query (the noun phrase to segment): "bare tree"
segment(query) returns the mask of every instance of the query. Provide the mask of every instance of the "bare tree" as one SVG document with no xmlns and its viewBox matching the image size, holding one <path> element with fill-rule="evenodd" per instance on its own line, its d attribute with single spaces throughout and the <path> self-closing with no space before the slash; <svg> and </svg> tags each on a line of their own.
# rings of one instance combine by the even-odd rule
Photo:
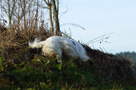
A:
<svg viewBox="0 0 136 90">
<path fill-rule="evenodd" d="M 20 14 L 19 16 L 20 10 L 20 0 L 18 0 L 17 5 L 17 29 L 19 30 L 20 18 Z"/>
<path fill-rule="evenodd" d="M 16 0 L 5 0 L 5 1 L 4 5 L 1 6 L 6 14 L 7 14 L 9 23 L 10 30 L 11 30 L 12 20 L 14 12 Z M 7 7 L 6 8 L 6 6 L 7 6 Z"/>
<path fill-rule="evenodd" d="M 18 0 L 17 5 L 17 7 L 18 5 L 17 10 L 15 15 L 17 19 L 17 25 L 19 29 L 20 24 L 19 26 L 20 22 L 23 22 L 23 28 L 25 31 L 26 33 L 28 26 L 28 22 L 27 24 L 28 20 L 31 21 L 28 19 L 30 19 L 29 15 L 31 10 L 30 10 L 32 6 L 33 8 L 33 5 L 32 5 L 34 1 L 35 0 Z"/>
<path fill-rule="evenodd" d="M 53 17 L 54 17 L 55 27 L 56 28 L 56 33 L 57 35 L 61 35 L 61 33 L 60 33 L 60 25 L 59 25 L 58 11 L 59 11 L 59 0 L 57 0 L 57 3 L 56 3 L 56 0 L 51 0 L 52 1 L 53 13 L 54 16 Z M 57 4 L 57 5 L 56 5 Z"/>
<path fill-rule="evenodd" d="M 59 17 L 58 16 L 59 12 L 58 14 L 59 10 L 59 0 L 44 0 L 44 1 L 48 7 L 49 11 L 50 22 L 51 26 L 50 31 L 55 34 L 58 35 L 62 36 L 61 35 L 59 22 Z M 54 32 L 54 28 L 53 21 L 55 24 L 55 30 Z M 53 20 L 52 18 L 53 16 Z"/>
<path fill-rule="evenodd" d="M 54 33 L 54 27 L 52 17 L 52 9 L 51 2 L 48 0 L 44 0 L 44 1 L 46 4 L 49 10 L 49 14 L 50 24 L 50 31 L 53 35 Z"/>
<path fill-rule="evenodd" d="M 23 4 L 22 11 L 24 19 L 24 29 L 26 32 L 26 0 L 23 0 Z"/>
<path fill-rule="evenodd" d="M 40 12 L 38 11 L 43 9 L 42 3 L 41 5 L 40 1 L 43 1 L 41 0 L 4 0 L 4 4 L 6 4 L 2 6 L 2 8 L 7 16 L 8 16 L 8 18 L 10 29 L 12 24 L 13 25 L 14 23 L 14 27 L 18 30 L 22 29 L 22 31 L 23 29 L 26 33 L 28 29 L 31 28 L 31 30 L 35 30 L 39 28 L 40 24 L 39 26 L 39 21 L 41 17 L 39 16 L 43 14 L 42 13 L 38 13 Z M 47 7 L 46 8 L 49 12 L 50 27 L 50 31 L 54 36 L 54 34 L 57 35 L 61 35 L 59 21 L 59 0 L 42 0 L 44 1 Z M 43 22 L 42 25 L 44 25 Z"/>
<path fill-rule="evenodd" d="M 39 0 L 37 0 L 36 5 L 36 11 L 35 18 L 35 22 L 34 27 L 37 28 L 38 24 L 38 19 L 39 7 Z"/>
</svg>

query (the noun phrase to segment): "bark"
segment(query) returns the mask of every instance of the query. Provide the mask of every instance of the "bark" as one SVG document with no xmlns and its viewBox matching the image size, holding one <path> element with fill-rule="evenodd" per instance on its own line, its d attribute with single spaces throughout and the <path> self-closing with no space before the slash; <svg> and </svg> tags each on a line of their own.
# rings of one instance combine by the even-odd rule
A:
<svg viewBox="0 0 136 90">
<path fill-rule="evenodd" d="M 10 7 L 10 0 L 8 0 L 8 13 L 9 23 L 10 31 L 11 29 L 11 19 L 10 10 L 11 12 Z"/>
<path fill-rule="evenodd" d="M 54 17 L 53 15 L 54 19 L 56 32 L 56 36 L 57 35 L 61 36 L 60 28 L 58 15 L 58 11 L 56 7 L 57 6 L 59 5 L 56 5 L 56 4 L 55 0 L 50 0 L 52 1 L 53 13 Z"/>
<path fill-rule="evenodd" d="M 37 28 L 38 24 L 38 11 L 39 13 L 38 8 L 39 10 L 38 4 L 38 0 L 37 1 L 37 6 L 35 18 L 34 30 L 37 30 L 38 26 Z"/>
<path fill-rule="evenodd" d="M 26 33 L 26 17 L 25 13 L 26 7 L 26 0 L 24 0 L 23 3 L 23 10 L 24 22 L 24 29 Z"/>
<path fill-rule="evenodd" d="M 48 6 L 49 10 L 49 15 L 51 27 L 50 26 L 50 31 L 54 36 L 54 28 L 52 18 L 52 11 L 51 4 Z"/>
<path fill-rule="evenodd" d="M 44 1 L 48 7 L 49 11 L 49 15 L 50 23 L 50 31 L 53 36 L 54 34 L 54 28 L 52 16 L 52 7 L 51 2 L 48 1 L 50 0 L 45 1 L 47 0 L 44 0 Z"/>
<path fill-rule="evenodd" d="M 13 0 L 13 6 L 11 7 L 10 3 L 12 1 L 8 0 L 7 4 L 8 4 L 8 18 L 9 18 L 9 26 L 11 31 L 11 24 L 13 23 L 11 21 L 12 20 L 12 17 L 14 12 L 14 8 L 15 8 L 15 0 Z M 11 9 L 11 8 L 13 8 Z"/>
<path fill-rule="evenodd" d="M 17 13 L 17 30 L 19 30 L 20 19 L 19 15 L 20 11 L 20 0 L 18 0 L 18 5 L 17 10 L 18 8 Z"/>
</svg>

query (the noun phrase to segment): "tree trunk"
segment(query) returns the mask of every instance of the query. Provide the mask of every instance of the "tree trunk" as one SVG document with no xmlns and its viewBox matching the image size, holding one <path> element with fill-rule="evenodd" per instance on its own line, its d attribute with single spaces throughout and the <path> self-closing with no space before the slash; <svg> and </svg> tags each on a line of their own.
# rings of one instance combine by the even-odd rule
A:
<svg viewBox="0 0 136 90">
<path fill-rule="evenodd" d="M 17 11 L 17 31 L 19 31 L 20 27 L 19 28 L 20 20 L 19 14 L 20 12 L 20 0 L 18 0 L 18 4 Z"/>
<path fill-rule="evenodd" d="M 50 0 L 52 1 L 53 13 L 54 17 L 53 15 L 55 23 L 56 35 L 62 36 L 61 35 L 60 28 L 58 15 L 58 11 L 56 7 L 56 3 L 55 0 Z"/>
<path fill-rule="evenodd" d="M 10 0 L 8 0 L 8 13 L 9 25 L 10 31 L 11 29 L 11 15 L 10 4 Z"/>
<path fill-rule="evenodd" d="M 49 12 L 50 24 L 51 24 L 50 29 L 51 34 L 54 35 L 54 28 L 52 18 L 52 11 L 51 4 L 47 7 L 49 8 Z"/>
<path fill-rule="evenodd" d="M 24 4 L 23 10 L 24 22 L 24 28 L 26 34 L 26 16 L 25 18 L 26 14 L 25 16 L 26 4 L 26 0 L 24 0 L 23 6 Z"/>
<path fill-rule="evenodd" d="M 12 1 L 8 0 L 7 4 L 8 2 L 8 13 L 9 23 L 10 31 L 11 29 L 12 22 L 11 22 L 14 11 L 15 5 L 15 0 L 12 0 L 13 2 L 12 6 L 13 5 L 12 7 L 10 2 Z"/>
<path fill-rule="evenodd" d="M 39 14 L 38 8 L 39 10 L 38 4 L 38 0 L 37 1 L 37 6 L 35 18 L 34 30 L 36 31 L 38 28 L 38 12 Z"/>
</svg>

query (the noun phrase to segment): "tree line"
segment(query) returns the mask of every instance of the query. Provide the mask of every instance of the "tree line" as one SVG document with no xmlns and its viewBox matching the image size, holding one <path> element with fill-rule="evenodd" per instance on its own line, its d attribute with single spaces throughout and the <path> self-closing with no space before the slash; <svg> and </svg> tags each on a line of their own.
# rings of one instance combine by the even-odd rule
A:
<svg viewBox="0 0 136 90">
<path fill-rule="evenodd" d="M 120 56 L 133 61 L 136 62 L 136 52 L 122 52 L 115 54 L 118 56 Z"/>
</svg>

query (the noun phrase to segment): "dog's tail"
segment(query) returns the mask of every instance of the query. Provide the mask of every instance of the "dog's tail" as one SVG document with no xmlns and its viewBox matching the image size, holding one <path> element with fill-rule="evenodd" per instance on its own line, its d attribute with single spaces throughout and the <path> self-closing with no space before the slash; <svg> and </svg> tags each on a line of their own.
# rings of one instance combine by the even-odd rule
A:
<svg viewBox="0 0 136 90">
<path fill-rule="evenodd" d="M 35 38 L 34 42 L 29 42 L 29 48 L 42 48 L 43 44 L 43 42 L 42 42 L 36 38 Z"/>
</svg>

